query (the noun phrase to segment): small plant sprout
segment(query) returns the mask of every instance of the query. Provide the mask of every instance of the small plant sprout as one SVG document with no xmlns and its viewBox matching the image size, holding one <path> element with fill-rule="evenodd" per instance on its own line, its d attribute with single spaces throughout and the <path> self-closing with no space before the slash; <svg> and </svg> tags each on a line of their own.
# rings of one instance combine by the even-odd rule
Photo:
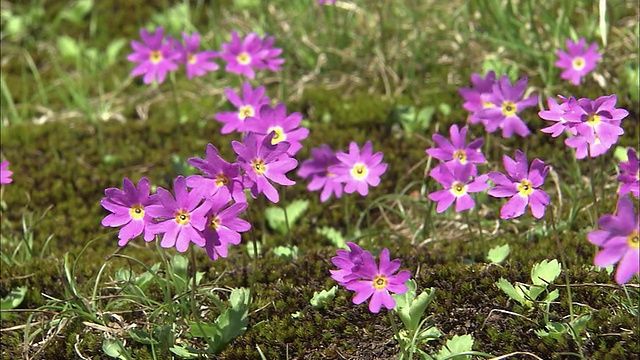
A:
<svg viewBox="0 0 640 360">
<path fill-rule="evenodd" d="M 515 286 L 505 279 L 500 278 L 496 285 L 513 300 L 517 301 L 521 305 L 528 309 L 532 308 L 534 303 L 543 292 L 547 291 L 547 295 L 542 302 L 550 303 L 559 297 L 559 293 L 557 289 L 549 292 L 547 290 L 548 285 L 553 283 L 560 274 L 561 270 L 561 264 L 555 259 L 551 261 L 543 261 L 534 265 L 531 271 L 531 275 L 532 285 L 518 284 Z"/>
</svg>

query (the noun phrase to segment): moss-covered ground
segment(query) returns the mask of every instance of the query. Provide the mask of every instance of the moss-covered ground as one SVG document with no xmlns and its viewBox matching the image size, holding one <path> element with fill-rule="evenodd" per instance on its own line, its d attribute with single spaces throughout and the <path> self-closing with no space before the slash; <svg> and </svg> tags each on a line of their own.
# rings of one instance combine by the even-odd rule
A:
<svg viewBox="0 0 640 360">
<path fill-rule="evenodd" d="M 148 308 L 115 302 L 122 294 L 114 287 L 117 269 L 144 270 L 133 258 L 148 266 L 162 261 L 155 245 L 136 239 L 123 248 L 117 247 L 117 230 L 99 225 L 106 212 L 99 204 L 105 188 L 122 186 L 122 179 L 148 177 L 154 185 L 170 189 L 175 176 L 195 173 L 184 161 L 191 156 L 203 157 L 206 144 L 213 143 L 228 161 L 236 157 L 229 143 L 240 135 L 222 135 L 213 114 L 231 108 L 224 98 L 225 87 L 239 88 L 240 77 L 220 71 L 189 81 L 179 72 L 172 81 L 150 86 L 127 76 L 133 66 L 124 59 L 141 26 L 163 25 L 174 34 L 198 30 L 209 48 L 219 48 L 233 30 L 274 34 L 286 60 L 283 72 L 260 74 L 253 84 L 265 85 L 269 96 L 303 115 L 310 134 L 296 158 L 301 162 L 310 156 L 310 149 L 325 144 L 345 151 L 350 143 L 371 140 L 389 165 L 380 182 L 365 198 L 355 193 L 322 203 L 292 171 L 296 186 L 279 188 L 283 204 L 302 199 L 311 202 L 303 216 L 284 235 L 265 226 L 266 199 L 251 200 L 246 217 L 254 226 L 223 260 L 211 261 L 204 252 L 196 252 L 197 271 L 204 272 L 203 286 L 219 289 L 246 287 L 254 290 L 246 333 L 230 341 L 220 359 L 278 359 L 391 359 L 401 353 L 385 309 L 379 315 L 351 302 L 352 293 L 340 287 L 335 298 L 319 309 L 309 306 L 314 293 L 337 285 L 329 276 L 336 247 L 316 230 L 331 226 L 376 255 L 385 247 L 410 271 L 420 290 L 433 287 L 437 293 L 426 314 L 444 336 L 422 348 L 432 354 L 454 335 L 472 334 L 475 351 L 518 358 L 562 359 L 583 356 L 588 359 L 630 359 L 640 353 L 638 276 L 623 288 L 606 270 L 592 267 L 597 249 L 585 239 L 601 215 L 614 212 L 617 200 L 617 163 L 612 150 L 596 159 L 577 160 L 561 137 L 554 139 L 538 130 L 548 125 L 537 116 L 537 108 L 521 113 L 533 134 L 526 138 L 502 139 L 499 133 L 487 134 L 481 126 L 470 127 L 471 137 L 484 137 L 487 162 L 479 171 L 503 170 L 502 157 L 521 149 L 553 166 L 544 186 L 553 203 L 540 221 L 528 214 L 513 220 L 500 220 L 499 210 L 504 201 L 481 194 L 468 218 L 451 210 L 439 215 L 426 195 L 439 187 L 424 174 L 436 164 L 424 154 L 433 133 L 447 134 L 450 124 L 466 124 L 467 115 L 456 89 L 469 86 L 469 76 L 491 66 L 529 77 L 530 88 L 541 96 L 540 107 L 546 106 L 546 95 L 560 94 L 591 98 L 616 93 L 619 107 L 630 110 L 617 146 L 639 148 L 637 81 L 628 77 L 628 69 L 638 65 L 638 9 L 633 2 L 607 1 L 608 46 L 603 47 L 597 28 L 598 6 L 589 1 L 578 1 L 557 20 L 605 49 L 599 68 L 578 87 L 559 80 L 559 71 L 539 65 L 555 61 L 553 49 L 564 46 L 565 35 L 553 36 L 543 12 L 561 13 L 567 4 L 555 0 L 512 19 L 533 28 L 509 27 L 501 45 L 495 21 L 485 19 L 496 4 L 525 11 L 529 2 L 491 1 L 441 3 L 428 1 L 338 1 L 338 7 L 321 7 L 313 0 L 291 4 L 285 1 L 172 2 L 168 1 L 96 1 L 77 23 L 60 15 L 76 2 L 59 1 L 3 2 L 3 28 L 10 29 L 8 13 L 23 19 L 21 31 L 3 33 L 1 156 L 10 162 L 14 183 L 2 186 L 0 298 L 23 286 L 28 293 L 16 309 L 2 312 L 0 346 L 2 359 L 112 359 L 103 350 L 104 338 L 120 338 L 135 359 L 169 358 L 173 354 L 132 340 L 128 329 L 149 329 Z M 547 313 L 541 306 L 525 309 L 495 286 L 499 278 L 528 284 L 533 263 L 563 257 L 565 262 L 561 275 L 549 288 L 560 292 Z M 556 339 L 542 338 L 534 332 L 545 327 L 545 319 L 565 323 L 572 312 L 592 315 L 578 341 L 566 333 Z M 413 132 L 403 131 L 395 115 L 401 107 L 442 106 L 451 111 L 437 110 L 428 125 Z M 98 51 L 99 59 L 63 57 L 58 39 L 64 35 Z M 492 247 L 509 243 L 510 255 L 500 264 L 490 263 L 485 256 Z M 276 256 L 269 248 L 295 244 L 300 253 L 291 260 Z M 105 49 L 118 38 L 127 41 L 113 62 L 107 63 Z M 262 254 L 256 261 L 248 255 L 248 241 L 262 241 Z M 78 259 L 70 282 L 65 270 L 65 259 Z M 151 288 L 148 298 L 162 302 L 162 290 Z M 512 41 L 530 47 L 535 56 L 509 45 Z M 91 308 L 96 321 L 76 310 Z M 58 298 L 62 307 L 45 307 Z"/>
</svg>

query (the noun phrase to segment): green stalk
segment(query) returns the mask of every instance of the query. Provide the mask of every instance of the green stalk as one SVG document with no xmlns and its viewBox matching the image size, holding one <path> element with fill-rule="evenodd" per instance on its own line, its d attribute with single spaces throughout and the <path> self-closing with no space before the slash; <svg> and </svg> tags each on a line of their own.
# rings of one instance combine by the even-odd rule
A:
<svg viewBox="0 0 640 360">
<path fill-rule="evenodd" d="M 402 355 L 404 359 L 405 359 L 411 360 L 412 359 L 408 356 L 406 346 L 404 342 L 400 336 L 399 329 L 397 325 L 393 316 L 392 311 L 388 311 L 388 313 L 391 325 L 395 336 L 401 349 Z"/>
</svg>

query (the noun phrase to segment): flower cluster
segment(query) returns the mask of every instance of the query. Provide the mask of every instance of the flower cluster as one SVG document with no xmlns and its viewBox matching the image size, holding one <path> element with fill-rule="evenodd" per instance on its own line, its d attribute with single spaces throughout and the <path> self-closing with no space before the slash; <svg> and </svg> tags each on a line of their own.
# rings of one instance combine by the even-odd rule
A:
<svg viewBox="0 0 640 360">
<path fill-rule="evenodd" d="M 601 229 L 593 231 L 587 234 L 588 241 L 602 248 L 600 252 L 594 257 L 594 265 L 601 267 L 606 267 L 618 263 L 615 279 L 619 284 L 624 284 L 630 280 L 634 274 L 639 274 L 640 260 L 640 224 L 638 213 L 635 212 L 633 201 L 627 197 L 622 196 L 618 202 L 616 215 L 608 214 L 602 216 L 598 219 L 598 223 Z"/>
<path fill-rule="evenodd" d="M 508 77 L 504 75 L 496 80 L 494 71 L 489 71 L 484 79 L 478 74 L 473 74 L 471 79 L 473 87 L 469 88 L 460 88 L 459 93 L 465 100 L 463 107 L 472 113 L 469 118 L 471 124 L 482 123 L 487 131 L 492 133 L 498 129 L 502 129 L 502 136 L 506 138 L 512 137 L 514 133 L 523 137 L 528 136 L 531 132 L 518 114 L 525 108 L 535 106 L 539 97 L 535 95 L 522 99 L 528 84 L 528 78 L 524 77 L 512 85 Z"/>
<path fill-rule="evenodd" d="M 483 144 L 483 139 L 477 139 L 466 144 L 467 125 L 461 129 L 455 124 L 450 127 L 451 142 L 439 134 L 434 134 L 432 138 L 437 147 L 426 149 L 427 154 L 441 161 L 439 165 L 430 171 L 430 176 L 440 183 L 444 189 L 429 194 L 428 198 L 438 203 L 436 210 L 439 213 L 443 212 L 456 202 L 455 212 L 460 212 L 475 207 L 475 202 L 470 193 L 482 191 L 488 189 L 487 175 L 477 176 L 476 164 L 480 164 L 486 161 L 480 149 Z"/>
<path fill-rule="evenodd" d="M 391 260 L 389 251 L 386 247 L 381 251 L 379 267 L 371 252 L 362 249 L 352 242 L 348 242 L 349 251 L 345 250 L 338 250 L 337 255 L 331 259 L 332 263 L 337 266 L 338 270 L 330 270 L 332 278 L 347 289 L 356 292 L 352 302 L 359 305 L 370 298 L 369 309 L 372 313 L 378 313 L 383 305 L 386 309 L 393 309 L 397 303 L 390 293 L 402 294 L 407 291 L 406 281 L 412 276 L 408 270 L 403 270 L 395 274 L 401 266 L 401 261 L 397 259 Z"/>
<path fill-rule="evenodd" d="M 2 161 L 0 164 L 0 184 L 7 184 L 12 182 L 11 175 L 14 173 L 8 169 L 9 163 L 8 161 Z"/>
<path fill-rule="evenodd" d="M 368 140 L 361 149 L 356 142 L 351 142 L 348 153 L 341 151 L 335 152 L 326 144 L 311 150 L 312 158 L 303 162 L 297 176 L 311 180 L 308 186 L 309 191 L 321 190 L 320 201 L 325 202 L 333 193 L 339 199 L 342 194 L 344 184 L 344 192 L 350 194 L 357 191 L 362 196 L 367 196 L 369 186 L 377 186 L 380 182 L 380 176 L 387 170 L 387 164 L 382 162 L 383 156 L 382 152 L 373 153 L 373 144 Z"/>
<path fill-rule="evenodd" d="M 156 80 L 159 84 L 164 81 L 168 72 L 178 70 L 179 64 L 183 64 L 186 68 L 187 78 L 191 79 L 196 76 L 202 76 L 209 72 L 217 70 L 220 66 L 211 60 L 219 57 L 227 62 L 226 71 L 243 74 L 250 78 L 255 78 L 254 69 L 261 70 L 268 69 L 272 71 L 280 71 L 285 59 L 277 57 L 282 53 L 282 49 L 273 47 L 276 38 L 270 36 L 260 37 L 253 33 L 250 34 L 241 42 L 237 33 L 233 30 L 231 43 L 222 44 L 222 51 L 215 51 L 211 50 L 199 51 L 201 41 L 198 33 L 191 34 L 183 33 L 181 40 L 168 36 L 164 37 L 164 29 L 160 26 L 153 34 L 144 29 L 139 30 L 142 42 L 132 40 L 131 45 L 134 52 L 127 56 L 127 60 L 139 64 L 131 71 L 131 76 L 143 76 L 143 83 L 149 84 Z"/>
<path fill-rule="evenodd" d="M 564 144 L 575 149 L 575 155 L 577 159 L 582 159 L 588 156 L 595 157 L 606 153 L 624 132 L 621 126 L 621 122 L 628 114 L 628 110 L 615 108 L 618 97 L 614 94 L 600 97 L 595 100 L 584 98 L 577 99 L 573 97 L 567 98 L 559 96 L 561 103 L 552 98 L 547 99 L 549 110 L 543 110 L 538 113 L 542 119 L 556 123 L 540 131 L 550 133 L 554 138 L 566 131 L 573 136 L 566 139 Z"/>
<path fill-rule="evenodd" d="M 597 62 L 601 59 L 601 55 L 597 51 L 597 45 L 595 42 L 590 44 L 588 48 L 585 49 L 586 41 L 583 37 L 578 42 L 574 43 L 569 39 L 566 40 L 566 45 L 568 53 L 561 50 L 556 50 L 556 53 L 559 59 L 554 65 L 564 70 L 561 75 L 561 79 L 569 80 L 575 85 L 580 85 L 583 76 L 595 69 Z"/>
</svg>

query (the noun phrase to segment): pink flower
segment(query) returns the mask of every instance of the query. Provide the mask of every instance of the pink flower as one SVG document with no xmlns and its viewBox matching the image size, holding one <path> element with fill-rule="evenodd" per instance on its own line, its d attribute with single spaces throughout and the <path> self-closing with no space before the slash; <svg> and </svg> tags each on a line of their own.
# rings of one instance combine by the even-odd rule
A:
<svg viewBox="0 0 640 360">
<path fill-rule="evenodd" d="M 597 62 L 601 59 L 601 55 L 597 51 L 597 43 L 591 43 L 589 47 L 585 50 L 586 40 L 582 37 L 576 44 L 569 39 L 566 40 L 566 46 L 568 50 L 568 53 L 560 50 L 556 50 L 559 59 L 554 65 L 564 70 L 561 75 L 561 79 L 569 80 L 575 85 L 579 85 L 583 76 L 595 69 Z"/>
<path fill-rule="evenodd" d="M 279 103 L 273 108 L 267 104 L 261 106 L 259 110 L 259 114 L 246 118 L 245 130 L 264 136 L 273 132 L 272 143 L 274 145 L 283 141 L 287 141 L 290 145 L 286 153 L 293 157 L 302 147 L 301 141 L 307 138 L 309 130 L 300 126 L 302 119 L 302 113 L 296 112 L 287 115 L 286 111 L 286 107 L 283 103 Z"/>
<path fill-rule="evenodd" d="M 200 47 L 200 36 L 197 32 L 190 36 L 186 33 L 182 33 L 184 44 L 184 47 L 180 41 L 175 40 L 174 44 L 175 50 L 179 55 L 177 59 L 179 63 L 185 64 L 187 73 L 187 78 L 191 79 L 195 76 L 203 76 L 208 72 L 217 70 L 220 66 L 216 63 L 209 60 L 218 57 L 218 53 L 214 51 L 206 51 L 198 52 L 198 48 Z"/>
<path fill-rule="evenodd" d="M 387 170 L 387 163 L 381 163 L 383 155 L 380 151 L 372 155 L 372 143 L 367 141 L 361 151 L 355 142 L 351 142 L 349 148 L 349 154 L 339 151 L 336 155 L 340 163 L 336 165 L 329 166 L 328 171 L 336 175 L 336 180 L 345 184 L 344 191 L 348 194 L 358 191 L 359 195 L 366 196 L 368 193 L 368 186 L 378 186 L 380 182 L 380 176 Z"/>
<path fill-rule="evenodd" d="M 438 203 L 436 210 L 439 213 L 443 212 L 456 202 L 455 211 L 459 212 L 473 208 L 476 203 L 469 193 L 483 191 L 487 189 L 489 185 L 486 182 L 488 178 L 487 175 L 481 175 L 477 177 L 471 177 L 475 167 L 470 163 L 462 164 L 455 162 L 441 164 L 437 169 L 432 170 L 430 175 L 440 183 L 444 189 L 430 193 L 427 198 Z"/>
<path fill-rule="evenodd" d="M 338 198 L 342 197 L 343 184 L 336 180 L 336 175 L 328 171 L 328 168 L 333 165 L 340 164 L 336 155 L 328 145 L 324 144 L 319 148 L 315 148 L 311 150 L 312 158 L 302 163 L 298 172 L 298 176 L 307 179 L 312 179 L 306 188 L 311 191 L 322 189 L 320 196 L 321 203 L 327 201 L 333 193 Z"/>
<path fill-rule="evenodd" d="M 163 82 L 168 72 L 177 70 L 179 66 L 175 63 L 180 55 L 174 51 L 171 43 L 165 42 L 163 28 L 159 27 L 154 34 L 149 34 L 145 29 L 141 29 L 140 33 L 143 43 L 132 41 L 131 46 L 135 52 L 127 55 L 127 60 L 134 62 L 139 63 L 131 72 L 131 76 L 139 76 L 144 75 L 143 80 L 144 84 L 150 84 L 155 78 L 159 84 Z"/>
<path fill-rule="evenodd" d="M 636 198 L 640 197 L 640 162 L 635 149 L 629 148 L 627 152 L 628 157 L 628 161 L 619 163 L 620 172 L 621 172 L 617 179 L 621 184 L 618 193 L 621 195 L 625 195 L 631 192 Z"/>
<path fill-rule="evenodd" d="M 249 82 L 242 83 L 242 98 L 231 88 L 224 89 L 227 98 L 237 109 L 237 111 L 223 112 L 216 114 L 214 118 L 225 125 L 221 130 L 221 134 L 227 134 L 233 131 L 242 132 L 246 131 L 245 119 L 256 116 L 261 106 L 269 103 L 269 96 L 264 96 L 265 90 L 265 86 L 259 86 L 254 90 Z"/>
<path fill-rule="evenodd" d="M 589 242 L 602 248 L 600 252 L 594 257 L 594 265 L 601 267 L 606 267 L 617 263 L 618 265 L 615 276 L 616 283 L 623 284 L 630 280 L 634 274 L 639 274 L 640 260 L 640 234 L 639 218 L 637 213 L 635 213 L 633 201 L 627 197 L 623 196 L 618 200 L 617 211 L 617 215 L 605 214 L 598 219 L 598 223 L 601 230 L 595 230 L 587 234 L 587 237 Z"/>
<path fill-rule="evenodd" d="M 263 44 L 261 39 L 254 33 L 250 33 L 241 41 L 236 31 L 232 31 L 231 36 L 232 38 L 230 43 L 224 43 L 221 45 L 222 49 L 220 55 L 227 63 L 225 70 L 231 72 L 243 75 L 251 79 L 255 78 L 255 69 L 260 70 L 266 67 L 263 59 L 269 51 L 262 48 Z"/>
<path fill-rule="evenodd" d="M 105 189 L 105 196 L 101 201 L 102 207 L 113 213 L 106 216 L 101 222 L 103 226 L 114 227 L 124 226 L 120 230 L 118 236 L 119 239 L 118 246 L 124 246 L 132 239 L 144 233 L 144 240 L 148 242 L 153 240 L 155 234 L 149 230 L 154 218 L 148 213 L 148 207 L 157 203 L 156 195 L 150 195 L 150 184 L 148 179 L 144 177 L 139 180 L 137 190 L 133 183 L 127 178 L 123 179 L 123 190 L 112 188 Z"/>
<path fill-rule="evenodd" d="M 9 170 L 8 171 L 9 161 L 2 161 L 0 165 L 0 184 L 7 184 L 12 182 L 14 180 L 10 178 L 12 176 L 13 172 Z"/>
</svg>

